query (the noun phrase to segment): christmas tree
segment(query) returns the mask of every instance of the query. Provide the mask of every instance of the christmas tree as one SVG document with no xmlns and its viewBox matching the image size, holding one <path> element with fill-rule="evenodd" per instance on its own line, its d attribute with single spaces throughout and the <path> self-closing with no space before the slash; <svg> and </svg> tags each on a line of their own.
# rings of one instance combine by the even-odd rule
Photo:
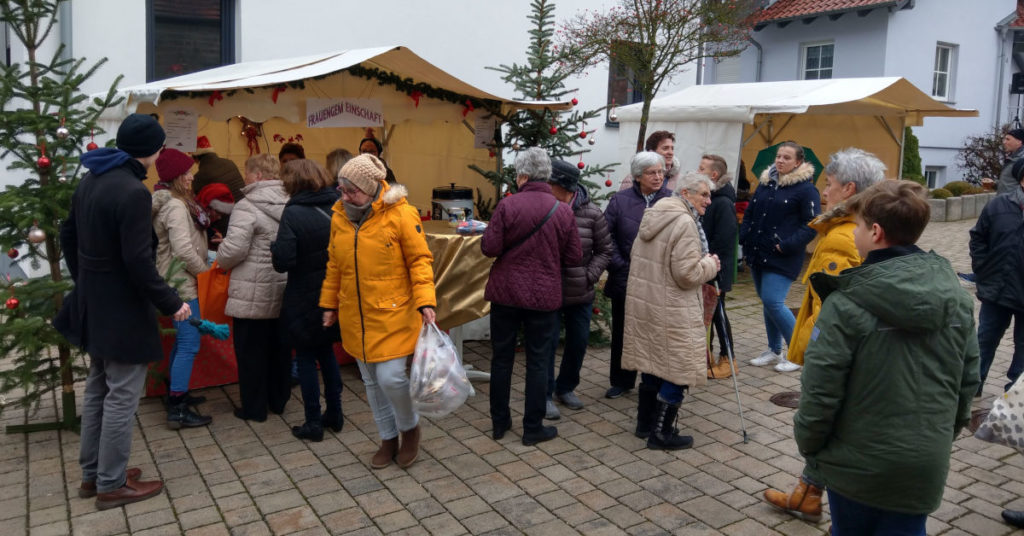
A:
<svg viewBox="0 0 1024 536">
<path fill-rule="evenodd" d="M 29 431 L 60 428 L 77 430 L 74 384 L 87 371 L 81 353 L 73 350 L 49 322 L 56 314 L 71 283 L 61 264 L 62 253 L 58 228 L 69 211 L 71 197 L 81 172 L 79 157 L 83 151 L 95 147 L 92 136 L 103 131 L 96 125 L 102 111 L 118 102 L 115 96 L 117 78 L 103 98 L 89 98 L 80 88 L 106 60 L 87 66 L 84 59 L 66 58 L 62 45 L 51 58 L 38 58 L 38 52 L 55 26 L 58 6 L 67 0 L 5 0 L 0 6 L 0 17 L 28 55 L 24 64 L 15 63 L 2 69 L 0 88 L 0 155 L 9 162 L 7 169 L 21 182 L 0 192 L 0 245 L 16 263 L 33 271 L 48 270 L 48 275 L 20 280 L 7 276 L 0 282 L 6 305 L 0 314 L 0 403 L 0 413 L 7 404 L 35 410 L 39 403 L 60 389 L 62 413 L 57 422 L 8 427 L 8 431 Z"/>
<path fill-rule="evenodd" d="M 493 152 L 498 159 L 496 170 L 488 171 L 474 165 L 470 167 L 487 178 L 495 187 L 495 198 L 487 198 L 478 190 L 478 212 L 486 219 L 502 196 L 516 191 L 514 167 L 501 164 L 505 150 L 517 151 L 522 148 L 537 147 L 545 149 L 551 158 L 577 162 L 581 170 L 580 186 L 586 187 L 593 202 L 605 198 L 594 178 L 608 186 L 612 183 L 604 176 L 610 173 L 615 165 L 594 165 L 585 162 L 584 155 L 591 151 L 585 146 L 595 144 L 594 130 L 587 127 L 588 121 L 602 122 L 603 108 L 584 111 L 575 109 L 565 112 L 548 109 L 519 110 L 503 117 L 505 134 L 495 132 L 495 146 Z M 539 101 L 563 101 L 576 91 L 566 87 L 567 80 L 573 73 L 568 70 L 565 56 L 554 43 L 555 26 L 554 17 L 555 3 L 547 0 L 532 0 L 529 18 L 532 24 L 526 63 L 487 67 L 503 74 L 502 80 L 512 85 L 521 99 Z M 590 341 L 595 344 L 606 344 L 610 317 L 610 305 L 600 291 L 595 299 Z M 579 102 L 574 96 L 570 101 L 575 105 Z"/>
</svg>

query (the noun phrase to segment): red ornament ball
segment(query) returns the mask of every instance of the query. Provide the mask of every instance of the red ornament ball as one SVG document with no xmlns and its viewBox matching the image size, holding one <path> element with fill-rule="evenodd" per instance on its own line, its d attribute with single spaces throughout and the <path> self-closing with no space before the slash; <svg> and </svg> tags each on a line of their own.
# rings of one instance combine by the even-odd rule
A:
<svg viewBox="0 0 1024 536">
<path fill-rule="evenodd" d="M 582 170 L 585 166 L 584 162 L 580 161 L 577 165 L 578 168 Z"/>
<path fill-rule="evenodd" d="M 16 309 L 20 306 L 20 301 L 15 297 L 11 297 L 6 300 L 5 305 L 7 309 L 12 310 Z"/>
<path fill-rule="evenodd" d="M 495 157 L 495 152 L 493 150 L 489 150 L 488 153 L 490 158 L 491 158 Z"/>
<path fill-rule="evenodd" d="M 611 187 L 613 183 L 611 183 L 613 182 L 609 179 L 605 181 L 605 186 L 607 187 Z"/>
<path fill-rule="evenodd" d="M 577 105 L 579 101 L 578 100 L 578 99 L 574 97 L 571 101 L 572 105 Z"/>
<path fill-rule="evenodd" d="M 97 149 L 98 145 L 94 142 L 90 142 L 86 147 L 87 151 L 91 151 Z"/>
<path fill-rule="evenodd" d="M 554 126 L 553 126 L 549 129 L 549 133 L 552 135 L 558 134 L 557 133 L 558 131 L 556 127 Z"/>
<path fill-rule="evenodd" d="M 37 166 L 40 171 L 46 171 L 50 169 L 51 165 L 51 161 L 47 156 L 42 156 L 37 159 Z"/>
<path fill-rule="evenodd" d="M 585 131 L 581 131 L 579 135 L 580 139 L 588 137 L 587 136 L 587 132 Z"/>
<path fill-rule="evenodd" d="M 14 259 L 18 257 L 19 255 L 19 250 L 13 247 L 8 250 L 7 254 L 9 258 Z"/>
<path fill-rule="evenodd" d="M 601 312 L 600 308 L 594 307 L 592 311 L 593 311 L 593 314 L 600 314 Z"/>
<path fill-rule="evenodd" d="M 513 194 L 510 192 L 506 192 L 504 195 L 504 197 L 508 197 L 509 196 Z"/>
</svg>

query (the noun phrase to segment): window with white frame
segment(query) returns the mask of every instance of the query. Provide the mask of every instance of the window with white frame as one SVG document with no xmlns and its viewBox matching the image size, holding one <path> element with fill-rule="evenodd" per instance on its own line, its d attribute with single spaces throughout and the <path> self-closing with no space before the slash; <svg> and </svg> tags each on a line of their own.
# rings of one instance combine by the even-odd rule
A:
<svg viewBox="0 0 1024 536">
<path fill-rule="evenodd" d="M 809 80 L 818 79 L 829 79 L 833 78 L 834 42 L 829 42 L 805 43 L 801 48 L 801 78 Z"/>
<path fill-rule="evenodd" d="M 935 59 L 933 77 L 932 96 L 936 99 L 946 101 L 953 101 L 953 96 L 955 73 L 957 45 L 945 43 L 938 43 L 936 47 Z"/>
<path fill-rule="evenodd" d="M 936 188 L 938 184 L 945 184 L 945 176 L 946 166 L 926 166 L 924 172 L 927 187 L 930 189 Z"/>
</svg>

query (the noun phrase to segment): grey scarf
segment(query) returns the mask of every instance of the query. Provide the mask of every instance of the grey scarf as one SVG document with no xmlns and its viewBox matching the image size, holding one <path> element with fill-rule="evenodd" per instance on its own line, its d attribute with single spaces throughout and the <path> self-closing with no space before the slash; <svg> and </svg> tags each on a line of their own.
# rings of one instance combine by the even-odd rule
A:
<svg viewBox="0 0 1024 536">
<path fill-rule="evenodd" d="M 709 252 L 709 247 L 705 232 L 700 222 L 700 218 L 699 214 L 692 203 L 684 196 L 679 197 L 684 201 L 695 221 L 699 234 L 701 245 L 701 249 L 702 255 L 707 255 Z"/>
</svg>

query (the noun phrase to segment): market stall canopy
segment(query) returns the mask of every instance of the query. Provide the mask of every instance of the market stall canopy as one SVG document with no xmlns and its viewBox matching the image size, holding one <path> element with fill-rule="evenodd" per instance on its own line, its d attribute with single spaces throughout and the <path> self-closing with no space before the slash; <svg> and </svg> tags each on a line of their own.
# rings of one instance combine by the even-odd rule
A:
<svg viewBox="0 0 1024 536">
<path fill-rule="evenodd" d="M 822 157 L 845 147 L 855 146 L 874 153 L 886 163 L 891 176 L 899 176 L 902 160 L 902 133 L 905 126 L 920 126 L 925 117 L 978 117 L 978 111 L 955 109 L 931 97 L 902 77 L 880 77 L 705 85 L 695 86 L 651 101 L 647 131 L 668 130 L 676 134 L 676 154 L 684 169 L 696 168 L 702 154 L 722 154 L 733 171 L 742 159 L 748 164 L 752 163 L 759 150 L 784 140 L 793 140 L 811 147 Z M 625 159 L 634 153 L 642 106 L 638 103 L 617 109 L 620 123 L 620 153 Z"/>
</svg>

